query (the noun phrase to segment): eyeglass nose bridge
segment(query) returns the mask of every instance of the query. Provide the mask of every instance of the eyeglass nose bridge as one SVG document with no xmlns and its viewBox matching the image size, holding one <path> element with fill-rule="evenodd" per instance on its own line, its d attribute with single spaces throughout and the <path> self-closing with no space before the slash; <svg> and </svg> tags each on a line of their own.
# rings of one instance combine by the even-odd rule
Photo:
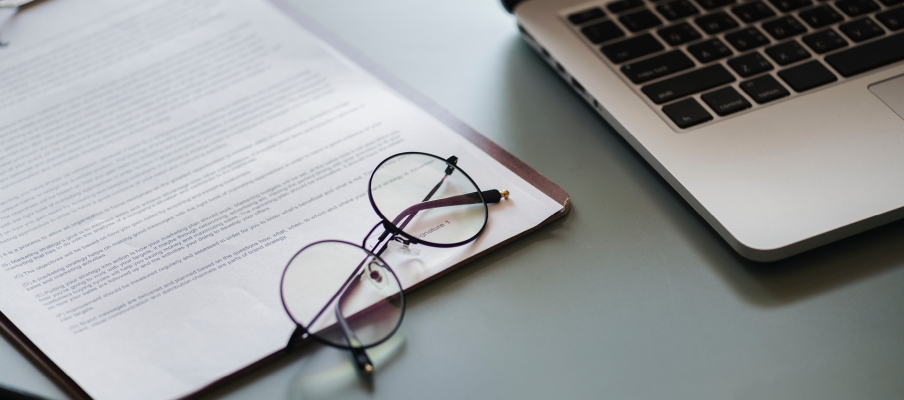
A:
<svg viewBox="0 0 904 400">
<path fill-rule="evenodd" d="M 408 245 L 416 244 L 420 244 L 422 242 L 414 237 L 410 237 L 402 234 L 402 230 L 397 227 L 390 221 L 384 219 L 382 222 L 385 231 L 383 235 L 380 236 L 379 240 L 381 241 L 385 239 L 389 235 L 402 237 L 406 241 Z"/>
</svg>

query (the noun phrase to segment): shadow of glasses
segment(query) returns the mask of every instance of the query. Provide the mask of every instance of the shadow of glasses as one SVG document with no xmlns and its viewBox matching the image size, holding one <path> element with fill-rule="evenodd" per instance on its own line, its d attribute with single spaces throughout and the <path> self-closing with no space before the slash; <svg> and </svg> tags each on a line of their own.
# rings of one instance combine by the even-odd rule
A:
<svg viewBox="0 0 904 400">
<path fill-rule="evenodd" d="M 309 347 L 299 363 L 297 375 L 293 378 L 288 391 L 288 398 L 294 400 L 312 400 L 357 397 L 365 397 L 374 392 L 377 378 L 370 376 L 366 379 L 361 379 L 361 374 L 350 357 L 348 352 L 328 346 L 316 344 Z M 403 334 L 397 332 L 381 344 L 367 350 L 376 372 L 380 371 L 392 363 L 403 351 L 405 344 L 405 338 Z"/>
</svg>

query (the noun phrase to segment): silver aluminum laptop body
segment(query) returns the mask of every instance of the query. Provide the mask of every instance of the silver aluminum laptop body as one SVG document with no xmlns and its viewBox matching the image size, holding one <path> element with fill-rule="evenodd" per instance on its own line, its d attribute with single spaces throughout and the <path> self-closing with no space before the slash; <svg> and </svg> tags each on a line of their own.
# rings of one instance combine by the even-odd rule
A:
<svg viewBox="0 0 904 400">
<path fill-rule="evenodd" d="M 710 89 L 684 98 L 694 98 L 714 119 L 682 130 L 644 91 L 642 87 L 682 74 L 673 74 L 636 85 L 619 69 L 627 63 L 615 64 L 600 50 L 601 45 L 591 43 L 580 30 L 585 24 L 575 24 L 567 17 L 597 6 L 627 35 L 613 42 L 643 34 L 630 32 L 606 6 L 611 1 L 563 0 L 526 0 L 509 2 L 525 39 L 547 62 L 693 206 L 740 255 L 758 262 L 781 259 L 877 226 L 904 217 L 904 62 L 898 61 L 846 78 L 830 67 L 838 81 L 800 92 L 791 89 L 777 74 L 787 67 L 779 67 L 760 75 L 771 75 L 789 91 L 789 96 L 759 105 L 738 85 L 748 80 L 733 72 L 726 62 L 732 57 L 705 64 L 694 59 L 695 68 L 719 63 L 734 75 L 735 81 L 719 87 L 732 87 L 752 105 L 747 109 L 721 118 L 699 97 Z M 812 51 L 810 59 L 825 63 L 826 54 L 819 55 Z M 654 13 L 659 2 L 645 1 L 645 7 Z M 734 57 L 749 53 L 731 48 Z M 676 24 L 660 17 L 665 23 L 657 28 Z M 655 28 L 648 31 L 661 42 Z M 819 31 L 805 25 L 808 34 Z M 770 38 L 770 46 L 783 42 Z M 684 20 L 696 27 L 693 17 Z M 790 40 L 802 41 L 803 33 Z M 764 53 L 765 45 L 753 51 Z M 716 11 L 706 11 L 699 7 L 702 15 Z M 688 50 L 687 46 L 667 47 Z M 715 36 L 724 39 L 725 32 Z"/>
</svg>

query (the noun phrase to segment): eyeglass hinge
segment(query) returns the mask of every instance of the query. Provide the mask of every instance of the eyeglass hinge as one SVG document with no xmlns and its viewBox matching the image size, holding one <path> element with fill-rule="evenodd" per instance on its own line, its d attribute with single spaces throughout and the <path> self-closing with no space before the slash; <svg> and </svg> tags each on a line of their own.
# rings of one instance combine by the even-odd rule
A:
<svg viewBox="0 0 904 400">
<path fill-rule="evenodd" d="M 447 175 L 451 175 L 454 171 L 454 166 L 456 166 L 458 161 L 458 157 L 454 155 L 449 156 L 446 161 L 448 165 L 445 171 L 446 176 Z"/>
</svg>

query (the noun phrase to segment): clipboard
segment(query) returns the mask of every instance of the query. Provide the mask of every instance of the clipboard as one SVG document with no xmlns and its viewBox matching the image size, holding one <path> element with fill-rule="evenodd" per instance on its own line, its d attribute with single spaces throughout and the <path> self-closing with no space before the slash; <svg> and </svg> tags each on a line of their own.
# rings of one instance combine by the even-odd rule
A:
<svg viewBox="0 0 904 400">
<path fill-rule="evenodd" d="M 441 107 L 403 82 L 350 46 L 339 39 L 329 31 L 289 5 L 283 0 L 267 0 L 304 28 L 389 87 L 464 138 L 562 206 L 560 210 L 536 226 L 511 237 L 444 270 L 428 278 L 405 290 L 408 293 L 450 272 L 566 215 L 571 210 L 571 201 L 567 192 L 532 168 L 452 115 Z M 87 393 L 40 349 L 0 311 L 0 331 L 23 352 L 29 355 L 36 364 L 55 380 L 58 385 L 76 399 L 92 399 Z M 257 361 L 229 375 L 219 378 L 186 397 L 188 399 L 195 399 L 210 393 L 292 352 L 296 348 L 284 348 Z M 298 343 L 303 346 L 307 340 Z"/>
</svg>

